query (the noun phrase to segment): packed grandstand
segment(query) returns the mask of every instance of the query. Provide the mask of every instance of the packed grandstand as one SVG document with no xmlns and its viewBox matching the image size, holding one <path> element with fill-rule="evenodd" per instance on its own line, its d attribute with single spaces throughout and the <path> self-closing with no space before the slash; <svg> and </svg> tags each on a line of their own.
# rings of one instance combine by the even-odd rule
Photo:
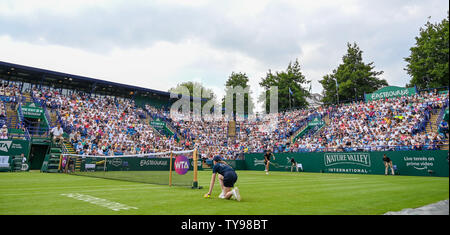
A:
<svg viewBox="0 0 450 235">
<path fill-rule="evenodd" d="M 23 82 L 10 80 L 3 77 L 1 81 L 0 93 L 1 101 L 0 110 L 1 138 L 23 138 L 31 133 L 50 134 L 51 128 L 61 122 L 66 138 L 65 140 L 75 154 L 90 155 L 128 155 L 197 148 L 203 158 L 212 158 L 218 154 L 228 159 L 239 159 L 246 153 L 260 153 L 271 147 L 274 153 L 285 152 L 340 152 L 363 151 L 418 150 L 434 150 L 448 147 L 448 125 L 443 116 L 448 107 L 448 91 L 428 90 L 419 92 L 413 95 L 370 101 L 360 101 L 279 112 L 275 128 L 267 130 L 270 121 L 261 118 L 236 121 L 235 135 L 229 135 L 229 121 L 224 118 L 217 120 L 172 120 L 169 111 L 170 103 L 159 105 L 136 101 L 133 97 L 103 95 L 98 92 L 92 93 L 81 90 L 64 88 L 52 85 L 32 84 L 25 86 Z M 36 126 L 25 125 L 20 112 L 8 111 L 23 107 L 27 103 L 32 103 L 44 109 L 49 123 L 43 131 L 31 131 Z M 313 120 L 320 120 L 324 123 L 314 128 L 307 128 Z M 156 128 L 151 123 L 156 120 L 164 123 L 165 128 Z M 8 133 L 10 129 L 19 129 L 23 135 Z"/>
</svg>

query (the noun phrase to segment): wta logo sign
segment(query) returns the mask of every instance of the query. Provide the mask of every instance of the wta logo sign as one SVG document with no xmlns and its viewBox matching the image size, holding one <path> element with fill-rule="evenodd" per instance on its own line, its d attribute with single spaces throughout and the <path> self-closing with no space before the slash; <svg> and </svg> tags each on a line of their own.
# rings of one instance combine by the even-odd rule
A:
<svg viewBox="0 0 450 235">
<path fill-rule="evenodd" d="M 0 151 L 7 152 L 8 152 L 10 147 L 12 143 L 12 141 L 0 141 Z"/>
<path fill-rule="evenodd" d="M 183 175 L 187 173 L 189 169 L 189 160 L 186 156 L 180 155 L 182 156 L 177 156 L 174 164 L 175 166 L 175 170 L 179 175 Z"/>
</svg>

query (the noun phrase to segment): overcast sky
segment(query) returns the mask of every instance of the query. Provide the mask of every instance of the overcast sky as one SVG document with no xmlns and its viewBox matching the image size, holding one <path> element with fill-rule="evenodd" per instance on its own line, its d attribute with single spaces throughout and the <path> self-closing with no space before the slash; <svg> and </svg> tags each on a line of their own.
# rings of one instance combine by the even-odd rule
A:
<svg viewBox="0 0 450 235">
<path fill-rule="evenodd" d="M 431 22 L 439 22 L 447 16 L 449 5 L 447 0 L 346 0 L 332 1 L 316 0 L 312 1 L 258 0 L 254 1 L 234 0 L 219 1 L 193 0 L 122 1 L 110 0 L 76 0 L 72 1 L 40 0 L 0 0 L 0 60 L 30 66 L 166 91 L 184 81 L 197 81 L 214 90 L 221 97 L 223 93 L 225 81 L 232 72 L 245 72 L 249 77 L 253 92 L 261 91 L 258 84 L 269 70 L 276 71 L 285 70 L 289 62 L 298 58 L 307 79 L 312 81 L 312 92 L 319 93 L 323 89 L 318 81 L 337 67 L 346 51 L 346 42 L 356 42 L 363 51 L 363 58 L 366 63 L 374 62 L 375 70 L 385 72 L 382 76 L 391 85 L 404 86 L 410 79 L 404 70 L 405 64 L 403 58 L 409 56 L 409 48 L 413 46 L 420 29 L 431 16 Z"/>
</svg>

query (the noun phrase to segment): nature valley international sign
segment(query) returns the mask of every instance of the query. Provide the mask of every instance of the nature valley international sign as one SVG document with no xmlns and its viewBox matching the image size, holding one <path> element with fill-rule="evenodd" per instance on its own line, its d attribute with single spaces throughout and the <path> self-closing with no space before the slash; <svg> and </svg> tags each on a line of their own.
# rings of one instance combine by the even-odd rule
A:
<svg viewBox="0 0 450 235">
<path fill-rule="evenodd" d="M 327 153 L 325 154 L 324 155 L 324 165 L 327 166 L 331 166 L 343 164 L 350 164 L 357 165 L 365 167 L 370 167 L 371 165 L 370 154 L 368 153 Z"/>
<path fill-rule="evenodd" d="M 405 88 L 393 86 L 390 86 L 382 88 L 375 92 L 370 94 L 365 94 L 365 98 L 366 102 L 376 100 L 389 98 L 405 96 L 410 96 L 416 94 L 416 88 Z"/>
<path fill-rule="evenodd" d="M 448 156 L 448 150 L 424 150 L 420 151 L 382 151 L 360 152 L 304 152 L 282 153 L 275 153 L 276 159 L 271 159 L 271 170 L 278 171 L 290 171 L 291 165 L 290 161 L 293 157 L 297 163 L 301 163 L 304 172 L 357 174 L 366 174 L 385 175 L 385 167 L 383 159 L 383 155 L 387 155 L 392 161 L 397 174 L 401 175 L 422 176 L 430 176 L 448 177 L 449 173 Z M 245 155 L 245 169 L 260 171 L 264 170 L 264 161 L 263 153 L 251 153 Z"/>
<path fill-rule="evenodd" d="M 324 156 L 324 164 L 325 172 L 332 173 L 353 173 L 366 174 L 371 173 L 371 167 L 372 163 L 369 153 L 325 153 Z"/>
</svg>

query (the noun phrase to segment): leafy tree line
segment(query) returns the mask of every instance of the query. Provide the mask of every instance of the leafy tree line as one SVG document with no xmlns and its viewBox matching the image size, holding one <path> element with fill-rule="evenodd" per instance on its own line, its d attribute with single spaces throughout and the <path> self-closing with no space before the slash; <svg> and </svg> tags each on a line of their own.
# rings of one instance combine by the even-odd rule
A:
<svg viewBox="0 0 450 235">
<path fill-rule="evenodd" d="M 333 70 L 331 74 L 325 75 L 322 80 L 319 81 L 324 88 L 322 101 L 327 104 L 334 104 L 340 101 L 356 100 L 364 98 L 364 93 L 371 93 L 389 84 L 385 80 L 378 77 L 383 74 L 383 71 L 375 71 L 374 62 L 364 63 L 362 56 L 363 51 L 358 47 L 356 43 L 353 44 L 347 43 L 347 53 L 342 58 L 342 64 L 339 65 L 338 68 Z"/>
<path fill-rule="evenodd" d="M 406 86 L 411 88 L 415 86 L 420 89 L 444 87 L 449 87 L 449 18 L 447 13 L 447 17 L 438 23 L 427 22 L 424 27 L 420 28 L 419 36 L 416 37 L 416 44 L 410 48 L 411 55 L 404 59 L 407 63 L 405 70 L 412 78 Z M 385 71 L 377 71 L 373 62 L 364 62 L 363 57 L 363 52 L 356 43 L 347 43 L 347 53 L 343 55 L 341 64 L 330 73 L 323 76 L 319 83 L 323 86 L 322 99 L 323 104 L 333 104 L 345 102 L 352 100 L 363 100 L 365 93 L 372 93 L 381 88 L 389 85 L 387 81 L 380 77 Z M 308 106 L 306 98 L 311 96 L 311 81 L 304 76 L 300 63 L 298 59 L 289 63 L 285 71 L 275 71 L 269 70 L 261 80 L 259 84 L 267 93 L 259 96 L 258 101 L 266 101 L 264 109 L 268 112 L 269 106 L 270 88 L 274 86 L 278 87 L 278 110 L 287 110 L 294 107 L 303 108 Z M 249 93 L 244 95 L 245 114 L 254 109 L 255 104 L 251 96 L 251 90 L 249 86 L 249 78 L 246 73 L 233 71 L 224 84 L 226 92 L 238 86 L 244 89 L 248 88 Z M 206 100 L 217 99 L 211 89 L 205 88 L 200 84 L 196 84 L 201 86 L 203 90 L 212 96 Z M 178 86 L 187 85 L 192 93 L 193 82 L 186 82 Z M 221 103 L 224 110 L 226 97 L 222 97 Z M 236 104 L 236 95 L 232 95 L 233 103 Z M 232 113 L 236 113 L 236 108 L 234 104 Z M 171 88 L 172 92 L 178 88 Z"/>
<path fill-rule="evenodd" d="M 416 42 L 414 46 L 409 49 L 411 53 L 409 57 L 403 59 L 408 63 L 405 69 L 411 77 L 410 83 L 406 86 L 411 87 L 415 86 L 420 89 L 430 88 L 449 87 L 449 14 L 447 10 L 447 17 L 438 23 L 432 23 L 428 20 L 424 27 L 420 27 L 419 36 L 415 37 Z"/>
</svg>

